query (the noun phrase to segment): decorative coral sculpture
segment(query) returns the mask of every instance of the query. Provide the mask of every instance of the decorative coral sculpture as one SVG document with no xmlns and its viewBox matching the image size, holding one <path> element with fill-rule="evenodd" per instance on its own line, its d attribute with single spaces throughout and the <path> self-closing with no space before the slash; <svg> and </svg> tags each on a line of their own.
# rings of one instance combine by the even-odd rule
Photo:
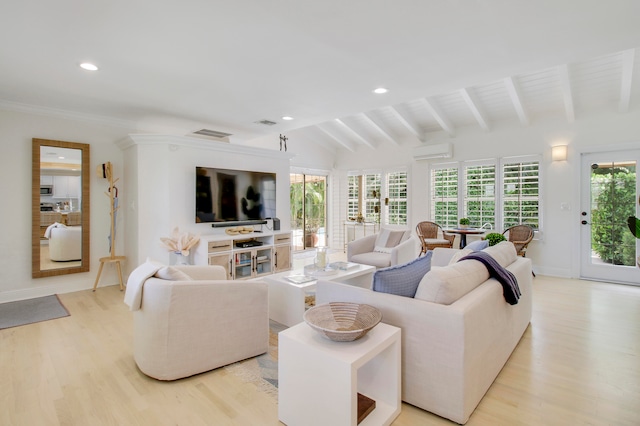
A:
<svg viewBox="0 0 640 426">
<path fill-rule="evenodd" d="M 184 256 L 189 256 L 190 249 L 194 247 L 198 244 L 200 237 L 194 234 L 188 232 L 180 234 L 178 226 L 173 231 L 170 237 L 160 237 L 161 241 L 166 248 L 172 252 L 180 254 Z"/>
</svg>

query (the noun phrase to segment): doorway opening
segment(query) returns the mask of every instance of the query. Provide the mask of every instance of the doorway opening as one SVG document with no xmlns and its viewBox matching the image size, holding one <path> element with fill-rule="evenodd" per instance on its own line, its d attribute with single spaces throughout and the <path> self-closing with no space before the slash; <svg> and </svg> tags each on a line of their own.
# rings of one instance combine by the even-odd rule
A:
<svg viewBox="0 0 640 426">
<path fill-rule="evenodd" d="M 639 207 L 640 180 L 637 174 L 637 165 L 640 160 L 640 151 L 622 151 L 616 152 L 583 155 L 582 162 L 583 180 L 582 185 L 583 191 L 581 217 L 581 278 L 635 284 L 640 283 L 640 269 L 636 264 L 640 243 L 630 231 L 627 224 L 627 217 L 638 215 Z"/>
<path fill-rule="evenodd" d="M 327 245 L 326 218 L 326 201 L 327 177 L 318 175 L 290 174 L 290 193 L 291 221 L 294 251 L 300 251 L 321 246 Z"/>
</svg>

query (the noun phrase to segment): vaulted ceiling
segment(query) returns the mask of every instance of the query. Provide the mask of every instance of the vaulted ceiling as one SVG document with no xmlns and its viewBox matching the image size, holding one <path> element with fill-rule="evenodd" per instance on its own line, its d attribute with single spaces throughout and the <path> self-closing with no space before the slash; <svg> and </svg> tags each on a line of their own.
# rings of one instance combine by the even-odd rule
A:
<svg viewBox="0 0 640 426">
<path fill-rule="evenodd" d="M 0 108 L 69 116 L 147 131 L 187 134 L 203 128 L 231 134 L 231 143 L 242 143 L 277 133 L 303 135 L 334 150 L 420 143 L 443 137 L 454 137 L 462 130 L 489 131 L 507 122 L 524 125 L 559 116 L 570 122 L 600 111 L 625 112 L 638 107 L 640 101 L 639 70 L 636 47 L 640 46 L 640 2 L 633 0 L 601 2 L 577 0 L 508 1 L 504 0 L 421 0 L 279 1 L 145 0 L 93 2 L 78 0 L 26 0 L 3 6 L 0 16 Z M 94 62 L 100 69 L 92 73 L 77 67 L 82 61 Z M 380 86 L 390 90 L 381 96 L 371 91 Z"/>
<path fill-rule="evenodd" d="M 630 49 L 574 63 L 567 63 L 545 69 L 508 76 L 492 81 L 446 92 L 347 116 L 299 129 L 296 135 L 316 139 L 320 138 L 336 148 L 344 148 L 354 152 L 360 145 L 374 149 L 382 144 L 394 145 L 428 143 L 433 139 L 454 138 L 461 129 L 490 132 L 496 126 L 516 122 L 523 126 L 559 117 L 571 124 L 578 118 L 600 113 L 607 110 L 625 114 L 631 109 L 632 100 L 637 107 L 640 100 L 640 71 L 634 49 Z"/>
</svg>

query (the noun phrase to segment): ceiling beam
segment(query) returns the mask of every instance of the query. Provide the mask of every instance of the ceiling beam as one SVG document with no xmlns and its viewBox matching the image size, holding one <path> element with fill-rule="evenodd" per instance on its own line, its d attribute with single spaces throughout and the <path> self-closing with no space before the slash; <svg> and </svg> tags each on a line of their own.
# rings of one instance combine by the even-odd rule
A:
<svg viewBox="0 0 640 426">
<path fill-rule="evenodd" d="M 569 123 L 573 123 L 575 120 L 575 112 L 573 99 L 570 78 L 569 70 L 569 66 L 566 64 L 558 67 L 558 74 L 562 93 L 564 102 L 566 116 Z"/>
<path fill-rule="evenodd" d="M 315 126 L 315 127 L 323 132 L 326 136 L 330 138 L 330 140 L 347 149 L 352 152 L 356 150 L 354 145 L 340 138 L 339 138 L 327 130 L 320 125 Z"/>
<path fill-rule="evenodd" d="M 365 113 L 361 113 L 360 115 L 364 120 L 364 121 L 372 127 L 377 131 L 389 142 L 395 145 L 399 145 L 399 143 L 386 131 L 371 117 Z"/>
<path fill-rule="evenodd" d="M 479 101 L 471 89 L 461 88 L 460 93 L 462 97 L 476 119 L 481 128 L 486 131 L 490 130 L 489 126 L 488 121 L 484 112 L 479 105 Z"/>
<path fill-rule="evenodd" d="M 455 128 L 447 117 L 437 104 L 435 100 L 427 98 L 422 98 L 420 100 L 440 126 L 448 135 L 452 137 L 455 136 Z"/>
<path fill-rule="evenodd" d="M 630 49 L 622 52 L 622 73 L 620 97 L 619 111 L 623 113 L 628 112 L 630 103 L 632 83 L 632 77 L 634 65 L 634 61 L 635 49 Z"/>
<path fill-rule="evenodd" d="M 528 115 L 525 109 L 522 101 L 522 97 L 517 83 L 513 77 L 507 77 L 504 81 L 507 91 L 511 99 L 520 121 L 523 126 L 528 126 L 530 122 Z"/>
<path fill-rule="evenodd" d="M 422 132 L 413 125 L 395 108 L 395 107 L 391 106 L 387 108 L 401 124 L 420 142 L 423 142 L 423 137 Z"/>
<path fill-rule="evenodd" d="M 335 121 L 341 126 L 349 133 L 362 143 L 368 147 L 374 149 L 376 146 L 371 142 L 364 137 L 362 136 L 355 130 L 343 121 L 340 119 L 336 118 Z"/>
</svg>

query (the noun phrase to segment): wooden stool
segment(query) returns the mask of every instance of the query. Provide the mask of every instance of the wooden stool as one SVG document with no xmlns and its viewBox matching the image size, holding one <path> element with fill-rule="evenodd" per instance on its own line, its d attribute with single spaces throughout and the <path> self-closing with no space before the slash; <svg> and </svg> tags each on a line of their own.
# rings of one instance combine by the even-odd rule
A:
<svg viewBox="0 0 640 426">
<path fill-rule="evenodd" d="M 105 263 L 111 263 L 115 262 L 119 278 L 119 283 L 121 292 L 124 288 L 121 264 L 120 262 L 125 260 L 127 258 L 124 256 L 115 256 L 111 257 L 106 257 L 100 258 L 100 265 L 96 279 L 93 287 L 93 291 L 95 291 L 97 287 L 103 267 Z"/>
</svg>

